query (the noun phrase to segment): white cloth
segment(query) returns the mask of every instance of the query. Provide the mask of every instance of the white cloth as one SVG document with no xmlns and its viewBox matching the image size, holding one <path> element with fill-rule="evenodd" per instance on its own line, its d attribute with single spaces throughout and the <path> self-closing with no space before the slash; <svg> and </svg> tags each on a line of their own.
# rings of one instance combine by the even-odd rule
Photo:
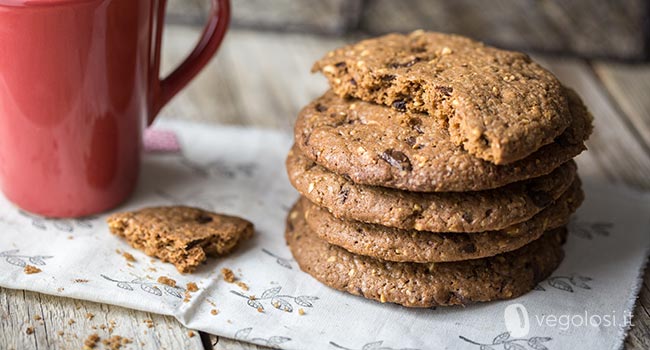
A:
<svg viewBox="0 0 650 350">
<path fill-rule="evenodd" d="M 157 124 L 159 128 L 175 130 L 182 145 L 182 154 L 149 154 L 144 157 L 142 174 L 136 194 L 117 211 L 156 205 L 183 204 L 244 216 L 256 224 L 256 236 L 233 254 L 223 258 L 211 259 L 194 274 L 181 276 L 173 266 L 151 259 L 108 231 L 104 215 L 82 220 L 49 220 L 23 213 L 0 197 L 0 286 L 106 303 L 173 316 L 188 327 L 231 338 L 289 349 L 487 349 L 615 349 L 621 346 L 627 329 L 623 318 L 633 310 L 650 241 L 650 195 L 583 179 L 587 198 L 572 222 L 564 261 L 558 270 L 535 291 L 514 300 L 455 307 L 418 310 L 383 304 L 329 289 L 301 271 L 291 256 L 283 238 L 285 214 L 297 196 L 286 178 L 284 160 L 292 142 L 290 135 L 275 132 L 169 121 Z M 514 303 L 522 304 L 528 315 L 530 332 L 523 334 L 513 327 L 508 334 L 503 312 Z M 182 287 L 188 282 L 196 282 L 200 289 L 188 302 L 183 302 L 183 288 L 174 289 L 156 282 L 160 275 L 172 277 Z M 219 270 L 224 267 L 231 268 L 251 289 L 247 291 L 222 280 Z M 510 325 L 516 325 L 523 311 L 512 306 L 508 309 Z M 130 267 L 116 249 L 129 252 L 138 260 Z M 42 273 L 28 275 L 22 271 L 26 263 L 42 268 Z M 608 326 L 604 320 L 613 316 L 617 324 Z M 594 325 L 578 325 L 585 319 Z"/>
</svg>

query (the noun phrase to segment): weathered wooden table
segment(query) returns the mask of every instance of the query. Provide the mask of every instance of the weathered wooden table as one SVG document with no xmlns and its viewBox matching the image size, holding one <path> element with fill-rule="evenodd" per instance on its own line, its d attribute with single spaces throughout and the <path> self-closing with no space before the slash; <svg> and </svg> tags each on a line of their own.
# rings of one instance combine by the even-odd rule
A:
<svg viewBox="0 0 650 350">
<path fill-rule="evenodd" d="M 326 51 L 342 44 L 345 40 L 293 34 L 278 34 L 232 30 L 218 56 L 201 76 L 164 111 L 162 117 L 274 128 L 290 131 L 294 119 L 299 109 L 326 89 L 324 78 L 309 73 L 312 62 Z M 535 57 L 560 77 L 563 82 L 577 90 L 594 113 L 596 129 L 588 143 L 589 151 L 578 158 L 582 174 L 628 185 L 635 188 L 650 190 L 650 65 L 630 65 L 573 59 Z M 84 339 L 93 332 L 105 337 L 110 330 L 97 327 L 102 324 L 113 324 L 111 332 L 134 340 L 125 348 L 165 349 L 254 349 L 258 347 L 187 330 L 172 318 L 101 304 L 21 291 L 0 288 L 0 349 L 82 349 Z M 650 271 L 647 271 L 634 314 L 633 326 L 626 341 L 627 349 L 650 349 Z M 175 65 L 192 46 L 198 36 L 198 29 L 172 26 L 166 32 L 164 65 L 166 69 Z M 32 334 L 26 333 L 27 327 L 35 327 Z M 151 320 L 155 326 L 150 329 L 146 320 Z M 95 315 L 91 320 L 85 316 L 89 313 Z"/>
</svg>

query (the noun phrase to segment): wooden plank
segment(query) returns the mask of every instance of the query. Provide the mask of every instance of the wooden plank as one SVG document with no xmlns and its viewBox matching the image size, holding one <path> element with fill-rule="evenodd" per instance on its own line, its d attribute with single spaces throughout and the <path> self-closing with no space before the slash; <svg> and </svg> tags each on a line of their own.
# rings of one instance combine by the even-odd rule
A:
<svg viewBox="0 0 650 350">
<path fill-rule="evenodd" d="M 223 46 L 217 56 L 196 79 L 163 110 L 161 117 L 208 121 L 226 124 L 257 126 L 290 130 L 298 111 L 310 101 L 327 90 L 326 80 L 319 75 L 309 73 L 311 65 L 327 51 L 343 44 L 342 39 L 324 38 L 294 34 L 287 34 L 232 30 L 227 36 Z M 163 73 L 168 73 L 189 52 L 199 36 L 199 28 L 175 26 L 169 26 L 164 37 Z"/>
<path fill-rule="evenodd" d="M 532 1 L 508 0 L 495 0 L 487 2 L 480 0 L 415 0 L 404 2 L 389 0 L 368 0 L 364 2 L 359 28 L 373 34 L 392 32 L 407 32 L 419 28 L 465 35 L 500 46 L 512 48 L 561 53 L 577 53 L 578 55 L 640 59 L 646 54 L 646 39 L 644 29 L 647 14 L 646 1 L 640 0 L 607 1 L 575 0 L 570 1 L 560 0 Z"/>
<path fill-rule="evenodd" d="M 236 28 L 254 28 L 258 30 L 270 29 L 282 31 L 294 31 L 318 33 L 339 34 L 355 29 L 361 12 L 362 0 L 303 0 L 299 1 L 291 0 L 232 0 L 232 25 Z M 197 25 L 203 23 L 209 8 L 210 0 L 168 0 L 168 23 L 179 24 L 193 24 Z"/>
<path fill-rule="evenodd" d="M 153 314 L 102 304 L 94 303 L 30 292 L 0 288 L 0 349 L 83 349 L 85 340 L 92 334 L 96 333 L 102 340 L 118 335 L 132 341 L 125 349 L 179 349 L 200 350 L 204 349 L 198 332 L 194 332 L 194 336 L 190 337 L 187 330 L 172 317 Z M 28 327 L 33 327 L 33 334 L 27 331 Z M 149 319 L 153 327 L 148 328 Z"/>
<path fill-rule="evenodd" d="M 628 118 L 631 125 L 631 129 L 636 131 L 643 140 L 646 145 L 650 146 L 650 101 L 648 93 L 650 90 L 650 64 L 629 65 L 613 63 L 606 63 L 603 62 L 594 64 L 595 71 L 607 88 L 608 91 Z"/>
</svg>

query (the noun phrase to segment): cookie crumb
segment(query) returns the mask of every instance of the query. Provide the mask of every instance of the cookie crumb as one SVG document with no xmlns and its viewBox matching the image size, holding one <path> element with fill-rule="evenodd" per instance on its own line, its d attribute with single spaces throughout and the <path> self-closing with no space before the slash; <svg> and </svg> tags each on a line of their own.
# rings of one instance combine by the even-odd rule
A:
<svg viewBox="0 0 650 350">
<path fill-rule="evenodd" d="M 91 313 L 86 313 L 86 317 L 88 320 L 92 320 L 93 319 L 95 315 Z"/>
<path fill-rule="evenodd" d="M 222 268 L 221 271 L 221 273 L 224 279 L 227 283 L 233 283 L 237 280 L 236 279 L 234 272 L 230 269 L 226 268 Z"/>
<path fill-rule="evenodd" d="M 302 316 L 303 315 L 305 315 L 305 313 L 304 309 L 300 308 L 298 310 L 298 314 Z"/>
<path fill-rule="evenodd" d="M 127 252 L 123 252 L 122 255 L 126 260 L 128 262 L 136 262 L 136 260 L 133 255 Z"/>
<path fill-rule="evenodd" d="M 89 349 L 94 349 L 99 341 L 100 339 L 99 335 L 96 333 L 94 333 L 90 335 L 84 340 L 84 350 Z"/>
<path fill-rule="evenodd" d="M 34 320 L 38 321 L 42 319 L 43 318 L 39 315 L 34 315 L 33 317 L 33 321 Z"/>
<path fill-rule="evenodd" d="M 195 336 L 195 333 L 192 331 L 188 331 L 187 334 L 189 338 L 191 338 Z"/>
<path fill-rule="evenodd" d="M 72 319 L 69 319 L 68 321 L 68 325 L 72 325 L 72 324 L 76 323 L 76 321 Z"/>
<path fill-rule="evenodd" d="M 90 281 L 87 279 L 75 279 L 74 282 L 77 283 L 87 283 Z"/>
<path fill-rule="evenodd" d="M 30 335 L 34 333 L 34 327 L 30 326 L 28 328 L 27 326 L 26 333 L 26 334 Z"/>
<path fill-rule="evenodd" d="M 239 281 L 235 283 L 239 286 L 242 290 L 247 291 L 249 290 L 249 288 L 246 283 L 242 282 L 243 281 Z"/>
<path fill-rule="evenodd" d="M 154 323 L 153 320 L 149 319 L 146 319 L 143 321 L 147 327 L 148 328 L 152 328 L 154 327 Z"/>
<path fill-rule="evenodd" d="M 257 308 L 257 310 L 259 313 L 263 313 L 264 311 L 264 310 L 261 306 Z"/>
<path fill-rule="evenodd" d="M 42 270 L 34 266 L 30 265 L 26 265 L 24 268 L 24 273 L 27 274 L 34 274 L 42 272 Z"/>
<path fill-rule="evenodd" d="M 176 282 L 175 280 L 165 276 L 160 276 L 159 278 L 158 276 L 157 282 L 162 284 L 167 285 L 171 287 L 176 287 Z"/>
<path fill-rule="evenodd" d="M 102 344 L 112 350 L 118 350 L 122 348 L 122 346 L 132 343 L 132 340 L 122 337 L 118 335 L 114 335 L 110 337 L 110 338 L 102 340 Z"/>
<path fill-rule="evenodd" d="M 188 282 L 186 286 L 187 291 L 191 292 L 195 292 L 198 291 L 198 287 L 196 283 L 192 282 Z"/>
<path fill-rule="evenodd" d="M 213 315 L 217 315 L 219 313 L 217 309 L 213 309 L 209 312 Z"/>
<path fill-rule="evenodd" d="M 57 331 L 57 333 L 58 336 L 63 336 L 64 334 L 65 333 L 61 330 Z"/>
</svg>

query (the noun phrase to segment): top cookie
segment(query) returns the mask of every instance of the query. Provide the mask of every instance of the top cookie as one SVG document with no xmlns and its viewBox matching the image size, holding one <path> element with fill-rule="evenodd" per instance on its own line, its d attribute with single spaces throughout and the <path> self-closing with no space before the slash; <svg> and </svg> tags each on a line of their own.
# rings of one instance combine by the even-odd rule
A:
<svg viewBox="0 0 650 350">
<path fill-rule="evenodd" d="M 483 190 L 500 187 L 510 183 L 540 176 L 547 174 L 585 149 L 583 142 L 591 133 L 591 116 L 575 92 L 565 89 L 570 101 L 571 125 L 550 144 L 546 145 L 528 157 L 508 165 L 498 165 L 475 157 L 453 143 L 447 130 L 439 125 L 443 122 L 420 113 L 402 112 L 371 103 L 341 98 L 330 91 L 307 106 L 300 112 L 295 127 L 296 144 L 303 154 L 328 170 L 347 177 L 357 184 L 382 186 L 417 192 L 459 192 Z"/>
<path fill-rule="evenodd" d="M 508 164 L 526 157 L 544 145 L 552 142 L 571 123 L 565 92 L 556 77 L 522 53 L 497 49 L 461 36 L 419 31 L 407 35 L 392 34 L 364 41 L 332 51 L 316 63 L 312 70 L 322 72 L 328 80 L 334 92 L 341 97 L 352 97 L 393 107 L 397 110 L 426 113 L 443 121 L 452 141 L 477 157 L 498 164 Z"/>
</svg>

